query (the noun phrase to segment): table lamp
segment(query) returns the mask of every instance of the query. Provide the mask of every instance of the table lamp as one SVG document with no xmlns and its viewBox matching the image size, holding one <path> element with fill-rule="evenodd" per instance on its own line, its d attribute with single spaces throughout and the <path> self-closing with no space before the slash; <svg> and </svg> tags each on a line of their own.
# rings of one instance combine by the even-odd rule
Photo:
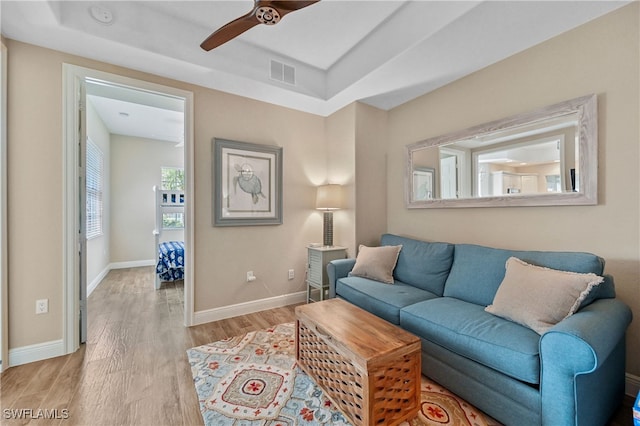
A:
<svg viewBox="0 0 640 426">
<path fill-rule="evenodd" d="M 316 209 L 324 211 L 323 226 L 323 246 L 333 246 L 333 210 L 337 210 L 341 208 L 342 197 L 341 190 L 341 186 L 336 184 L 328 184 L 317 187 Z"/>
</svg>

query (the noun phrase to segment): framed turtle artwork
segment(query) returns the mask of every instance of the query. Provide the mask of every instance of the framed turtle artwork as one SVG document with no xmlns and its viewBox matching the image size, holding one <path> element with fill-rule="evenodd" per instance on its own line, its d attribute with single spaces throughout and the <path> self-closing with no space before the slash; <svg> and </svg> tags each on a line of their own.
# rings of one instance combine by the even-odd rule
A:
<svg viewBox="0 0 640 426">
<path fill-rule="evenodd" d="M 214 203 L 213 226 L 238 226 L 277 225 L 283 223 L 282 206 L 282 147 L 234 141 L 223 139 L 213 138 L 213 173 Z"/>
</svg>

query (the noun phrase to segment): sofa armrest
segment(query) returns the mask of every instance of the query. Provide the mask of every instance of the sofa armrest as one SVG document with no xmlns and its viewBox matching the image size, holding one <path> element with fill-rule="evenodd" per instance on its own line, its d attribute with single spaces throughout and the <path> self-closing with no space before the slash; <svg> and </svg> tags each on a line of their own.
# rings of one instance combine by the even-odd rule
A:
<svg viewBox="0 0 640 426">
<path fill-rule="evenodd" d="M 603 424 L 608 419 L 597 419 L 596 413 L 591 410 L 590 406 L 616 406 L 618 396 L 618 392 L 624 388 L 625 354 L 625 332 L 632 319 L 632 313 L 628 306 L 617 299 L 599 299 L 554 326 L 540 338 L 542 416 L 543 424 Z M 611 400 L 605 401 L 603 395 L 612 395 Z M 608 409 L 601 409 L 598 413 L 607 413 Z"/>
<path fill-rule="evenodd" d="M 632 319 L 632 314 L 630 308 L 618 299 L 599 299 L 557 324 L 542 336 L 540 352 L 543 357 L 547 355 L 555 358 L 553 362 L 573 363 L 579 361 L 569 359 L 561 352 L 567 352 L 560 349 L 568 344 L 574 346 L 572 350 L 577 350 L 576 344 L 583 345 L 594 355 L 593 364 L 588 363 L 581 366 L 574 364 L 580 371 L 587 372 L 597 368 L 602 361 L 606 359 L 617 343 L 624 335 Z"/>
<path fill-rule="evenodd" d="M 335 289 L 337 280 L 344 277 L 347 277 L 349 273 L 353 268 L 357 259 L 339 259 L 331 261 L 327 265 L 327 272 L 329 283 L 329 298 L 334 298 L 336 295 Z"/>
</svg>

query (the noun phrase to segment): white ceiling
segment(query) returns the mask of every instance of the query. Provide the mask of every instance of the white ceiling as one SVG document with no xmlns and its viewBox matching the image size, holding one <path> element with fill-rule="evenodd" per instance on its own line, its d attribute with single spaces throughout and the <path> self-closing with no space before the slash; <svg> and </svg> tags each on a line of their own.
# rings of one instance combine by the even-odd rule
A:
<svg viewBox="0 0 640 426">
<path fill-rule="evenodd" d="M 254 5 L 251 0 L 219 1 L 23 1 L 0 0 L 1 32 L 6 37 L 287 107 L 326 116 L 355 101 L 361 101 L 382 109 L 389 109 L 505 58 L 629 3 L 615 0 L 585 1 L 483 1 L 325 0 L 287 15 L 276 25 L 255 27 L 229 42 L 207 53 L 198 46 L 212 32 L 226 23 L 250 11 Z M 295 67 L 296 81 L 293 85 L 274 80 L 270 76 L 271 59 Z M 98 6 L 113 16 L 113 21 L 106 25 L 91 18 L 91 6 Z"/>
<path fill-rule="evenodd" d="M 92 80 L 87 82 L 86 87 L 87 99 L 111 134 L 115 134 L 139 137 L 182 144 L 184 143 L 184 113 L 185 109 L 184 100 L 151 92 L 143 91 Z"/>
<path fill-rule="evenodd" d="M 498 165 L 508 165 L 514 167 L 528 166 L 560 162 L 559 139 L 546 142 L 533 142 L 523 146 L 509 147 L 499 150 L 478 154 L 478 163 L 492 163 Z"/>
</svg>

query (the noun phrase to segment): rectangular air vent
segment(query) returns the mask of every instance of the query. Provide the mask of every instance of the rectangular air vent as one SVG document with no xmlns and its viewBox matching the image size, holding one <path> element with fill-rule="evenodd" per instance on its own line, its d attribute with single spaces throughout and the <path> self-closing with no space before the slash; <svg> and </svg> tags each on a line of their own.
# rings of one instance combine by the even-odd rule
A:
<svg viewBox="0 0 640 426">
<path fill-rule="evenodd" d="M 295 69 L 294 67 L 275 60 L 271 60 L 270 65 L 270 78 L 277 81 L 283 82 L 288 84 L 295 85 Z"/>
</svg>

